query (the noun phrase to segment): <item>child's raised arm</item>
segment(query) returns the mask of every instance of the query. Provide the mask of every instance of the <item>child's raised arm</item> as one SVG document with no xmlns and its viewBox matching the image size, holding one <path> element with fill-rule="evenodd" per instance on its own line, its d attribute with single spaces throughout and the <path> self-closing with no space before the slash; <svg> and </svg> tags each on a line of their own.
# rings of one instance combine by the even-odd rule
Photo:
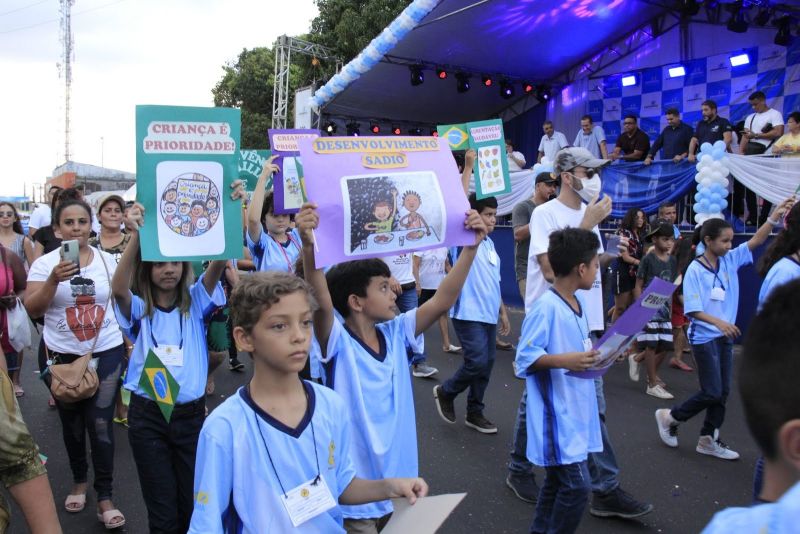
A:
<svg viewBox="0 0 800 534">
<path fill-rule="evenodd" d="M 465 195 L 469 195 L 469 185 L 473 175 L 473 170 L 477 154 L 474 149 L 468 149 L 465 153 L 465 161 L 464 168 L 462 174 L 462 184 L 465 194 Z"/>
<path fill-rule="evenodd" d="M 268 177 L 278 171 L 279 167 L 272 162 L 279 156 L 273 154 L 269 159 L 264 166 L 257 182 L 247 212 L 247 229 L 250 239 L 254 242 L 258 242 L 262 230 L 261 213 L 266 193 L 266 182 Z"/>
<path fill-rule="evenodd" d="M 139 255 L 139 229 L 144 223 L 144 207 L 137 202 L 129 209 L 125 218 L 125 225 L 130 238 L 129 242 L 119 261 L 112 279 L 111 287 L 117 307 L 127 321 L 131 319 L 131 281 Z"/>
<path fill-rule="evenodd" d="M 229 260 L 223 260 L 215 260 L 210 262 L 203 279 L 203 284 L 208 295 L 213 295 L 216 286 L 224 273 Z M 235 180 L 230 186 L 232 190 L 230 197 L 233 200 L 241 200 L 247 197 L 244 189 L 242 180 Z M 265 175 L 263 170 L 257 185 L 255 197 L 258 191 L 259 184 L 261 184 L 261 202 L 263 205 L 264 190 L 262 180 Z M 269 163 L 265 165 L 265 169 L 271 165 L 271 158 Z M 260 214 L 261 207 L 259 205 L 258 212 Z M 257 240 L 259 236 L 257 234 L 254 240 Z"/>
<path fill-rule="evenodd" d="M 312 286 L 319 308 L 314 314 L 314 333 L 320 345 L 323 355 L 327 356 L 327 344 L 335 318 L 334 314 L 333 305 L 324 272 L 316 267 L 314 255 L 314 239 L 313 230 L 319 226 L 319 216 L 316 210 L 316 204 L 306 202 L 295 217 L 295 224 L 302 241 L 303 266 L 305 279 Z"/>
<path fill-rule="evenodd" d="M 751 251 L 757 248 L 766 241 L 772 231 L 773 228 L 778 225 L 781 219 L 786 212 L 791 209 L 795 201 L 794 195 L 784 200 L 780 205 L 778 205 L 768 219 L 757 231 L 747 243 L 748 247 Z"/>
</svg>

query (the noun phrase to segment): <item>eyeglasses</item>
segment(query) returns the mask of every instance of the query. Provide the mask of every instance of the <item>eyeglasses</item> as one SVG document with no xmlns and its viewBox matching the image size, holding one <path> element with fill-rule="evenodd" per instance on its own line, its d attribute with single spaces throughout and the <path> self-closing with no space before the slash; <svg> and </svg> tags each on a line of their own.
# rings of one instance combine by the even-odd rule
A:
<svg viewBox="0 0 800 534">
<path fill-rule="evenodd" d="M 12 217 L 14 216 L 14 212 L 12 211 L 5 212 L 1 211 L 0 212 L 0 217 Z"/>
<path fill-rule="evenodd" d="M 590 179 L 597 174 L 599 174 L 599 171 L 595 169 L 591 168 L 586 168 L 584 172 L 586 178 L 590 178 Z M 583 176 L 579 176 L 575 175 L 572 171 L 570 174 L 578 178 L 583 178 Z"/>
<path fill-rule="evenodd" d="M 624 121 L 623 124 L 626 125 L 633 125 L 636 123 L 634 122 L 628 121 Z"/>
</svg>

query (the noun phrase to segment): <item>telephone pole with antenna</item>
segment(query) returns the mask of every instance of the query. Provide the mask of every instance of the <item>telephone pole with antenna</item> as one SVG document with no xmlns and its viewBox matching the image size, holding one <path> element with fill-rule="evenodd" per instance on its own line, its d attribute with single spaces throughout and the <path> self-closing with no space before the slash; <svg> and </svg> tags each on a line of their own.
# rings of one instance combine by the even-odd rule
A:
<svg viewBox="0 0 800 534">
<path fill-rule="evenodd" d="M 62 62 L 58 64 L 59 72 L 60 77 L 64 79 L 64 109 L 65 113 L 64 134 L 64 162 L 70 161 L 71 156 L 70 133 L 71 90 L 72 74 L 72 62 L 74 59 L 74 38 L 71 28 L 71 8 L 74 4 L 75 0 L 60 0 L 60 20 L 61 34 L 60 39 L 62 46 Z"/>
</svg>

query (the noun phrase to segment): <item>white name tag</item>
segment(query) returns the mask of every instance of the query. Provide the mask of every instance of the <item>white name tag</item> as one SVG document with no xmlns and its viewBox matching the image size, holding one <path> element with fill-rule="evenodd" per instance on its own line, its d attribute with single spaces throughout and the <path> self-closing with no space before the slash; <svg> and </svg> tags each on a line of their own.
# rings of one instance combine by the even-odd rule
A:
<svg viewBox="0 0 800 534">
<path fill-rule="evenodd" d="M 495 251 L 489 251 L 488 254 L 488 259 L 491 265 L 496 266 L 498 263 L 498 257 Z"/>
<path fill-rule="evenodd" d="M 719 301 L 723 301 L 725 298 L 725 293 L 726 293 L 724 289 L 720 287 L 714 287 L 711 291 L 710 296 L 711 300 Z"/>
<path fill-rule="evenodd" d="M 165 365 L 170 366 L 184 366 L 183 350 L 177 345 L 169 345 L 163 344 L 153 348 L 154 352 Z"/>
<path fill-rule="evenodd" d="M 583 341 L 583 345 L 584 351 L 588 351 L 592 350 L 592 343 L 591 339 L 587 338 L 586 337 Z"/>
<path fill-rule="evenodd" d="M 314 484 L 312 479 L 289 491 L 281 501 L 284 505 L 294 527 L 298 527 L 303 523 L 312 518 L 327 511 L 336 506 L 336 502 L 333 497 L 325 481 L 324 477 L 320 477 L 318 482 Z"/>
</svg>

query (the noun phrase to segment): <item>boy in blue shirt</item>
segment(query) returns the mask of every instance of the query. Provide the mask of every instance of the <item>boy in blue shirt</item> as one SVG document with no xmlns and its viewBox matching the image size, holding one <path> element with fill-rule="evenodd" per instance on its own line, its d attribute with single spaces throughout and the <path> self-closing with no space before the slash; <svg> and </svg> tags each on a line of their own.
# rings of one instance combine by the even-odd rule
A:
<svg viewBox="0 0 800 534">
<path fill-rule="evenodd" d="M 453 325 L 462 347 L 464 360 L 462 364 L 453 376 L 442 384 L 434 387 L 433 391 L 438 413 L 447 423 L 456 423 L 454 400 L 459 394 L 469 388 L 465 425 L 485 434 L 497 434 L 497 427 L 485 417 L 483 400 L 495 359 L 497 333 L 504 336 L 510 332 L 509 320 L 500 296 L 500 260 L 493 242 L 488 236 L 493 230 L 496 222 L 497 202 L 496 197 L 489 197 L 478 200 L 473 192 L 469 197 L 470 207 L 479 214 L 487 228 L 487 235 L 480 243 L 474 262 L 463 288 L 450 313 Z M 499 313 L 500 328 L 496 327 Z"/>
<path fill-rule="evenodd" d="M 351 261 L 336 265 L 325 274 L 315 265 L 313 229 L 318 227 L 320 220 L 314 204 L 304 204 L 295 220 L 302 240 L 305 276 L 313 288 L 320 306 L 314 315 L 314 331 L 322 352 L 321 359 L 325 368 L 325 384 L 345 398 L 346 411 L 353 421 L 351 432 L 353 462 L 357 476 L 365 478 L 417 477 L 418 459 L 413 394 L 409 369 L 409 352 L 422 352 L 422 333 L 453 305 L 472 265 L 478 246 L 465 247 L 462 256 L 441 283 L 436 295 L 419 307 L 397 316 L 396 295 L 390 288 L 390 269 L 381 259 Z M 343 507 L 347 532 L 378 532 L 386 523 L 393 509 L 389 500 L 366 505 Z M 478 213 L 469 211 L 464 226 L 475 231 L 478 244 L 486 233 L 486 227 Z"/>
<path fill-rule="evenodd" d="M 776 288 L 750 326 L 741 357 L 739 373 L 739 387 L 748 427 L 765 457 L 764 484 L 759 499 L 767 503 L 747 508 L 730 508 L 716 514 L 705 530 L 704 534 L 796 532 L 800 511 L 800 392 L 797 385 L 800 380 L 800 347 L 796 339 L 800 324 L 800 280 Z"/>
<path fill-rule="evenodd" d="M 313 310 L 316 306 L 307 283 L 287 272 L 254 273 L 244 278 L 232 293 L 230 302 L 236 345 L 253 357 L 254 374 L 250 382 L 213 411 L 204 424 L 198 447 L 194 492 L 194 509 L 189 530 L 190 534 L 311 532 L 344 533 L 341 508 L 336 504 L 357 504 L 404 496 L 412 503 L 427 493 L 427 484 L 420 478 L 369 480 L 356 477 L 352 456 L 349 412 L 341 397 L 330 389 L 299 379 L 298 374 L 305 365 L 310 347 Z"/>
<path fill-rule="evenodd" d="M 555 277 L 554 285 L 537 300 L 523 321 L 522 332 L 515 362 L 518 376 L 526 379 L 527 403 L 527 455 L 530 461 L 546 468 L 546 477 L 539 494 L 531 533 L 570 533 L 576 531 L 592 490 L 588 462 L 588 453 L 602 451 L 602 439 L 594 384 L 592 380 L 570 376 L 567 371 L 584 371 L 595 362 L 599 351 L 593 350 L 584 299 L 575 291 L 592 288 L 599 265 L 598 254 L 599 240 L 593 232 L 573 227 L 550 233 L 547 255 Z"/>
</svg>

